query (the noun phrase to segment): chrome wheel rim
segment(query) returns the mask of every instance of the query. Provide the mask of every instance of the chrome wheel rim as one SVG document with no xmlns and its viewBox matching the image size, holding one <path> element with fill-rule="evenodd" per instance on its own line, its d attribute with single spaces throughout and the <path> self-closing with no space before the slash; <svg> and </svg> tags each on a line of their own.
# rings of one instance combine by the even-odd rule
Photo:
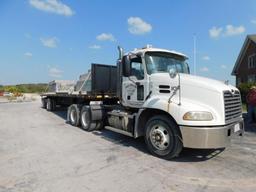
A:
<svg viewBox="0 0 256 192">
<path fill-rule="evenodd" d="M 89 123 L 89 117 L 87 112 L 85 110 L 82 114 L 81 119 L 83 127 L 87 127 Z"/>
<path fill-rule="evenodd" d="M 50 103 L 49 100 L 46 104 L 46 107 L 49 111 L 50 107 Z"/>
<path fill-rule="evenodd" d="M 150 132 L 150 140 L 153 146 L 159 150 L 165 150 L 169 147 L 170 143 L 170 136 L 168 131 L 167 128 L 162 125 L 158 124 L 154 126 L 153 127 Z"/>
<path fill-rule="evenodd" d="M 76 118 L 76 111 L 75 110 L 71 110 L 70 114 L 70 118 L 71 122 L 75 122 Z"/>
</svg>

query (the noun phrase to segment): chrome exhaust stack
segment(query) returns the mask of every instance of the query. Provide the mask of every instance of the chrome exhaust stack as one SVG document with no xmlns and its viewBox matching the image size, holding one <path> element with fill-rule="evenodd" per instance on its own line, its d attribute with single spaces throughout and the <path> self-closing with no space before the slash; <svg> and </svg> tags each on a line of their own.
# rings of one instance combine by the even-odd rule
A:
<svg viewBox="0 0 256 192">
<path fill-rule="evenodd" d="M 121 60 L 124 54 L 124 50 L 123 49 L 121 46 L 118 46 L 119 56 L 119 60 Z"/>
</svg>

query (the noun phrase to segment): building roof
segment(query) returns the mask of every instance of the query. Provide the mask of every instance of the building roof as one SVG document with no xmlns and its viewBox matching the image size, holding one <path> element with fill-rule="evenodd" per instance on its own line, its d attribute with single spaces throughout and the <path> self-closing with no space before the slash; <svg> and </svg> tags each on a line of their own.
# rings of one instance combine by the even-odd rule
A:
<svg viewBox="0 0 256 192">
<path fill-rule="evenodd" d="M 236 75 L 237 70 L 239 67 L 243 58 L 244 54 L 245 54 L 248 47 L 250 43 L 251 42 L 256 43 L 256 34 L 252 35 L 247 35 L 247 36 L 242 47 L 238 57 L 236 61 L 235 65 L 232 71 L 231 75 Z"/>
<path fill-rule="evenodd" d="M 249 35 L 249 37 L 255 44 L 256 42 L 256 35 Z"/>
</svg>

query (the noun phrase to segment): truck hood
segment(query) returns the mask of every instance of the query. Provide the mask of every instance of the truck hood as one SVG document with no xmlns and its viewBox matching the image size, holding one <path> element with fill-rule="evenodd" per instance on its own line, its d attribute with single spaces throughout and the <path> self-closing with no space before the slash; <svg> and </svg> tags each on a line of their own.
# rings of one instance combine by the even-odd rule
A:
<svg viewBox="0 0 256 192">
<path fill-rule="evenodd" d="M 198 89 L 211 91 L 221 93 L 225 90 L 230 90 L 228 91 L 234 90 L 238 90 L 237 88 L 231 85 L 228 85 L 223 82 L 216 80 L 204 77 L 197 76 L 186 74 L 180 73 L 180 80 L 181 90 L 183 87 L 190 88 L 192 91 L 194 87 L 195 88 Z M 171 79 L 168 73 L 159 73 L 157 74 L 152 74 L 150 78 L 150 81 L 155 82 L 160 85 L 161 84 L 168 84 L 172 86 L 177 86 L 178 84 L 178 74 L 175 78 Z"/>
<path fill-rule="evenodd" d="M 227 85 L 223 82 L 207 78 L 191 75 L 185 74 L 178 74 L 175 78 L 171 78 L 168 73 L 158 74 L 152 74 L 150 77 L 151 86 L 150 87 L 152 91 L 152 96 L 160 100 L 168 101 L 168 100 L 173 92 L 173 88 L 178 86 L 179 84 L 178 80 L 180 75 L 180 89 L 176 92 L 171 99 L 172 108 L 172 114 L 175 110 L 176 112 L 175 118 L 178 123 L 185 125 L 189 123 L 189 125 L 202 125 L 201 122 L 190 122 L 182 120 L 183 115 L 188 111 L 208 111 L 212 113 L 214 117 L 214 121 L 208 122 L 204 122 L 208 125 L 225 125 L 224 96 L 224 91 L 237 91 L 238 89 L 231 85 Z M 161 90 L 170 88 L 170 93 Z M 175 105 L 180 103 L 179 107 L 175 108 Z M 179 93 L 181 97 L 179 99 Z"/>
<path fill-rule="evenodd" d="M 185 74 L 180 74 L 181 83 L 181 87 L 183 85 L 194 87 L 196 87 L 212 91 L 219 92 L 219 93 L 224 91 L 225 90 L 229 90 L 229 91 L 233 90 L 237 90 L 237 88 L 231 85 L 228 85 L 223 82 L 216 80 L 208 78 L 197 76 Z"/>
</svg>

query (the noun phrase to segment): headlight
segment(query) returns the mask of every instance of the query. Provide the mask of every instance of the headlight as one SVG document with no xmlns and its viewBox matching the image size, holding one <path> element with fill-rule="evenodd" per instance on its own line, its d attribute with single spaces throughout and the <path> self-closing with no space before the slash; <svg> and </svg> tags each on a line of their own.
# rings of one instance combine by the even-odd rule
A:
<svg viewBox="0 0 256 192">
<path fill-rule="evenodd" d="M 193 111 L 185 113 L 184 117 L 183 115 L 183 120 L 196 121 L 209 121 L 213 120 L 213 117 L 211 113 L 210 112 L 198 111 Z"/>
</svg>

